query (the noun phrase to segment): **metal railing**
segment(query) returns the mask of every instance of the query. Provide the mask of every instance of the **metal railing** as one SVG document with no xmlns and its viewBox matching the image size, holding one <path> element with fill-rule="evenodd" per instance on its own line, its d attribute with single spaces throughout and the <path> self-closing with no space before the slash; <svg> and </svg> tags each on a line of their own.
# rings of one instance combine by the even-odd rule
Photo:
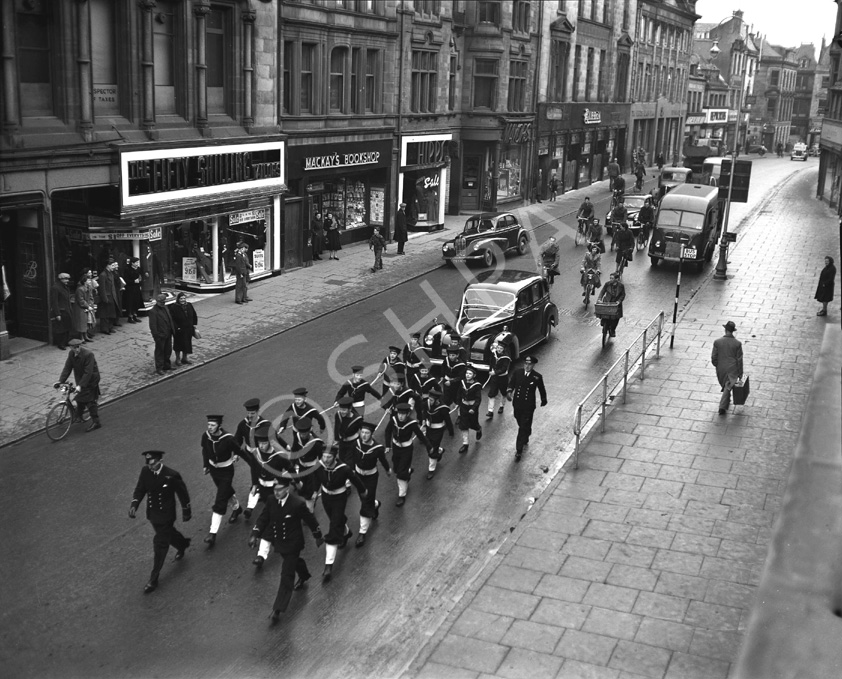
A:
<svg viewBox="0 0 842 679">
<path fill-rule="evenodd" d="M 606 371 L 600 380 L 577 406 L 574 418 L 575 449 L 574 456 L 574 468 L 578 468 L 578 459 L 583 426 L 587 426 L 593 417 L 598 416 L 601 420 L 601 431 L 605 431 L 605 422 L 606 408 L 614 391 L 622 384 L 622 392 L 623 404 L 626 401 L 628 377 L 640 361 L 640 379 L 645 380 L 646 354 L 652 344 L 656 344 L 656 357 L 660 355 L 661 338 L 664 330 L 664 312 L 662 311 L 647 326 L 625 351 L 623 355 Z"/>
</svg>

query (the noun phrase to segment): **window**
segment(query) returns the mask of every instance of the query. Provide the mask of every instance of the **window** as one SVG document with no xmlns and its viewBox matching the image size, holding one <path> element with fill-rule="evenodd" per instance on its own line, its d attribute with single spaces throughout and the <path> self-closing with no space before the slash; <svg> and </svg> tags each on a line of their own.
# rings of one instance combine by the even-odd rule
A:
<svg viewBox="0 0 842 679">
<path fill-rule="evenodd" d="M 487 59 L 476 59 L 474 63 L 474 81 L 473 104 L 474 108 L 482 108 L 494 110 L 496 106 L 496 94 L 498 78 L 498 61 Z"/>
<path fill-rule="evenodd" d="M 597 21 L 598 11 L 597 3 L 595 0 L 591 0 L 590 16 L 590 20 L 595 22 Z"/>
<path fill-rule="evenodd" d="M 315 113 L 315 95 L 314 70 L 316 59 L 316 44 L 303 44 L 301 48 L 300 89 L 299 105 L 301 113 Z"/>
<path fill-rule="evenodd" d="M 651 71 L 652 69 L 651 64 L 647 63 L 645 66 L 645 74 L 644 78 L 645 86 L 645 95 L 644 100 L 649 102 L 652 98 L 652 75 Z"/>
<path fill-rule="evenodd" d="M 581 72 L 581 45 L 575 45 L 574 68 L 572 100 L 575 102 L 579 101 L 580 97 L 579 92 L 579 87 Z"/>
<path fill-rule="evenodd" d="M 607 54 L 606 50 L 600 50 L 598 71 L 597 90 L 597 99 L 601 102 L 606 101 L 605 82 L 605 73 Z"/>
<path fill-rule="evenodd" d="M 624 0 L 623 17 L 622 27 L 627 29 L 630 25 L 630 17 L 629 0 Z"/>
<path fill-rule="evenodd" d="M 90 5 L 91 35 L 97 37 L 91 41 L 91 63 L 94 112 L 96 116 L 119 115 L 119 107 L 115 29 L 117 25 L 115 4 L 110 0 L 91 0 Z"/>
<path fill-rule="evenodd" d="M 366 51 L 365 78 L 365 112 L 375 112 L 379 110 L 377 93 L 378 93 L 377 83 L 378 67 L 380 60 L 378 50 L 368 49 Z"/>
<path fill-rule="evenodd" d="M 499 27 L 501 20 L 501 13 L 500 0 L 478 0 L 478 18 L 479 22 L 491 23 Z"/>
<path fill-rule="evenodd" d="M 456 55 L 451 55 L 449 62 L 448 96 L 448 110 L 451 111 L 455 110 L 456 106 L 456 86 L 457 82 L 456 78 L 457 72 L 458 59 Z"/>
<path fill-rule="evenodd" d="M 627 99 L 627 86 L 630 57 L 629 53 L 619 53 L 617 63 L 617 77 L 616 96 L 615 98 L 617 102 L 625 102 Z"/>
<path fill-rule="evenodd" d="M 525 96 L 527 69 L 528 63 L 525 61 L 516 61 L 512 60 L 509 65 L 509 76 L 508 111 L 525 111 Z"/>
<path fill-rule="evenodd" d="M 231 104 L 230 99 L 233 47 L 231 19 L 231 12 L 230 8 L 212 7 L 206 18 L 206 65 L 207 109 L 210 114 L 228 112 Z"/>
<path fill-rule="evenodd" d="M 352 51 L 352 59 L 350 73 L 350 89 L 351 109 L 352 113 L 361 113 L 363 91 L 360 86 L 362 76 L 360 72 L 361 66 L 361 55 L 363 52 L 361 48 L 354 48 Z"/>
<path fill-rule="evenodd" d="M 414 112 L 433 113 L 436 109 L 437 65 L 437 53 L 432 51 L 412 50 L 412 76 L 410 110 Z"/>
<path fill-rule="evenodd" d="M 578 0 L 578 8 L 577 15 L 580 19 L 581 18 L 585 17 L 585 0 Z"/>
<path fill-rule="evenodd" d="M 440 0 L 415 0 L 414 5 L 416 14 L 419 14 L 431 16 L 439 16 L 441 9 L 440 4 L 441 6 Z"/>
<path fill-rule="evenodd" d="M 585 78 L 585 101 L 591 101 L 594 99 L 592 90 L 594 66 L 594 55 L 595 51 L 594 48 L 588 48 L 587 57 L 587 64 Z"/>
<path fill-rule="evenodd" d="M 177 113 L 178 102 L 177 98 L 175 72 L 175 54 L 176 16 L 174 2 L 161 0 L 157 5 L 153 21 L 153 47 L 155 94 L 155 108 L 156 114 L 164 115 Z"/>
<path fill-rule="evenodd" d="M 43 1 L 35 3 L 16 3 L 15 23 L 16 61 L 20 86 L 20 107 L 22 116 L 50 116 L 54 114 L 53 103 L 51 53 L 51 39 L 49 5 Z"/>
<path fill-rule="evenodd" d="M 347 47 L 338 47 L 333 49 L 330 60 L 329 93 L 329 110 L 332 112 L 338 112 L 347 113 L 348 111 L 345 101 L 345 87 L 348 53 Z"/>
<path fill-rule="evenodd" d="M 777 70 L 771 70 L 770 73 L 770 87 L 779 87 L 780 72 Z"/>
<path fill-rule="evenodd" d="M 567 75 L 569 55 L 569 43 L 559 40 L 554 40 L 551 45 L 549 95 L 551 101 L 560 102 L 565 101 L 567 80 Z"/>
<path fill-rule="evenodd" d="M 604 0 L 603 4 L 602 23 L 607 24 L 612 24 L 612 13 L 611 0 Z"/>
<path fill-rule="evenodd" d="M 289 114 L 293 112 L 291 108 L 292 96 L 292 85 L 293 57 L 294 43 L 286 40 L 283 44 L 283 73 L 282 96 L 282 112 Z"/>
<path fill-rule="evenodd" d="M 514 0 L 512 11 L 512 27 L 514 31 L 525 33 L 529 33 L 530 29 L 530 4 L 529 0 Z"/>
</svg>

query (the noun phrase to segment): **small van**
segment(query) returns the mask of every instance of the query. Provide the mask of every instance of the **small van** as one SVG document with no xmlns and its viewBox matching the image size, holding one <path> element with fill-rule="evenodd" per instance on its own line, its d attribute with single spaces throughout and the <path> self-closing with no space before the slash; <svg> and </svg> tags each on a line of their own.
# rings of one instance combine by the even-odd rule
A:
<svg viewBox="0 0 842 679">
<path fill-rule="evenodd" d="M 718 186 L 720 177 L 721 176 L 723 157 L 709 157 L 704 160 L 703 165 L 703 176 L 708 184 L 712 186 Z"/>
<path fill-rule="evenodd" d="M 693 181 L 693 173 L 691 169 L 686 167 L 664 166 L 660 172 L 658 182 L 659 195 L 662 197 L 677 186 Z"/>
<path fill-rule="evenodd" d="M 793 147 L 792 151 L 790 156 L 791 160 L 800 160 L 806 162 L 807 158 L 807 148 L 806 144 L 802 143 L 796 143 Z"/>
<path fill-rule="evenodd" d="M 723 214 L 723 202 L 719 197 L 718 187 L 695 184 L 691 185 L 686 184 L 677 187 L 664 196 L 659 205 L 651 238 L 649 244 L 648 253 L 652 267 L 658 266 L 661 261 L 689 261 L 695 263 L 700 272 L 705 262 L 711 261 L 721 229 Z"/>
</svg>

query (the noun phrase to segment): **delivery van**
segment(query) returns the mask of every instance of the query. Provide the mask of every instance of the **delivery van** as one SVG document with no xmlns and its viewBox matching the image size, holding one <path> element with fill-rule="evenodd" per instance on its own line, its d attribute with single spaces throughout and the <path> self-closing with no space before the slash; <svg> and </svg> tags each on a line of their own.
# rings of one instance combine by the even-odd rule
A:
<svg viewBox="0 0 842 679">
<path fill-rule="evenodd" d="M 802 143 L 796 143 L 793 147 L 792 151 L 790 156 L 791 160 L 797 160 L 806 161 L 808 156 L 806 144 Z"/>
</svg>

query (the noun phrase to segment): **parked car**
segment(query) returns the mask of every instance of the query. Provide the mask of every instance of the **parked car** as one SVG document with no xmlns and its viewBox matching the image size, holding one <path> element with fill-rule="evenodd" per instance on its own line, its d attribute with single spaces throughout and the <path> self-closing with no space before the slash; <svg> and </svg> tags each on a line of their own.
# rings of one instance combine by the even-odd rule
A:
<svg viewBox="0 0 842 679">
<path fill-rule="evenodd" d="M 800 160 L 806 162 L 807 158 L 807 148 L 806 144 L 802 143 L 796 143 L 793 147 L 790 156 L 790 160 Z"/>
<path fill-rule="evenodd" d="M 810 146 L 808 153 L 811 156 L 817 157 L 820 156 L 821 151 L 819 143 L 815 143 Z"/>
<path fill-rule="evenodd" d="M 492 266 L 498 256 L 510 251 L 514 251 L 521 255 L 526 253 L 530 236 L 513 214 L 509 212 L 487 213 L 471 216 L 466 222 L 462 233 L 442 245 L 442 257 L 447 261 L 480 262 L 486 266 Z"/>
<path fill-rule="evenodd" d="M 690 168 L 684 167 L 667 166 L 662 168 L 658 181 L 658 187 L 661 197 L 674 188 L 682 184 L 693 182 L 693 173 Z"/>
<path fill-rule="evenodd" d="M 749 145 L 746 153 L 752 154 L 756 153 L 762 157 L 767 153 L 767 149 L 764 145 L 760 144 L 753 145 Z"/>
<path fill-rule="evenodd" d="M 497 271 L 483 271 L 476 277 L 476 281 L 467 285 L 464 291 L 455 326 L 438 320 L 423 334 L 422 344 L 432 364 L 441 364 L 447 349 L 454 344 L 459 345 L 466 360 L 478 370 L 489 371 L 491 346 L 496 340 L 505 346 L 512 360 L 519 358 L 522 353 L 549 338 L 553 329 L 558 323 L 558 309 L 551 300 L 547 281 L 535 273 L 513 270 Z"/>
</svg>

